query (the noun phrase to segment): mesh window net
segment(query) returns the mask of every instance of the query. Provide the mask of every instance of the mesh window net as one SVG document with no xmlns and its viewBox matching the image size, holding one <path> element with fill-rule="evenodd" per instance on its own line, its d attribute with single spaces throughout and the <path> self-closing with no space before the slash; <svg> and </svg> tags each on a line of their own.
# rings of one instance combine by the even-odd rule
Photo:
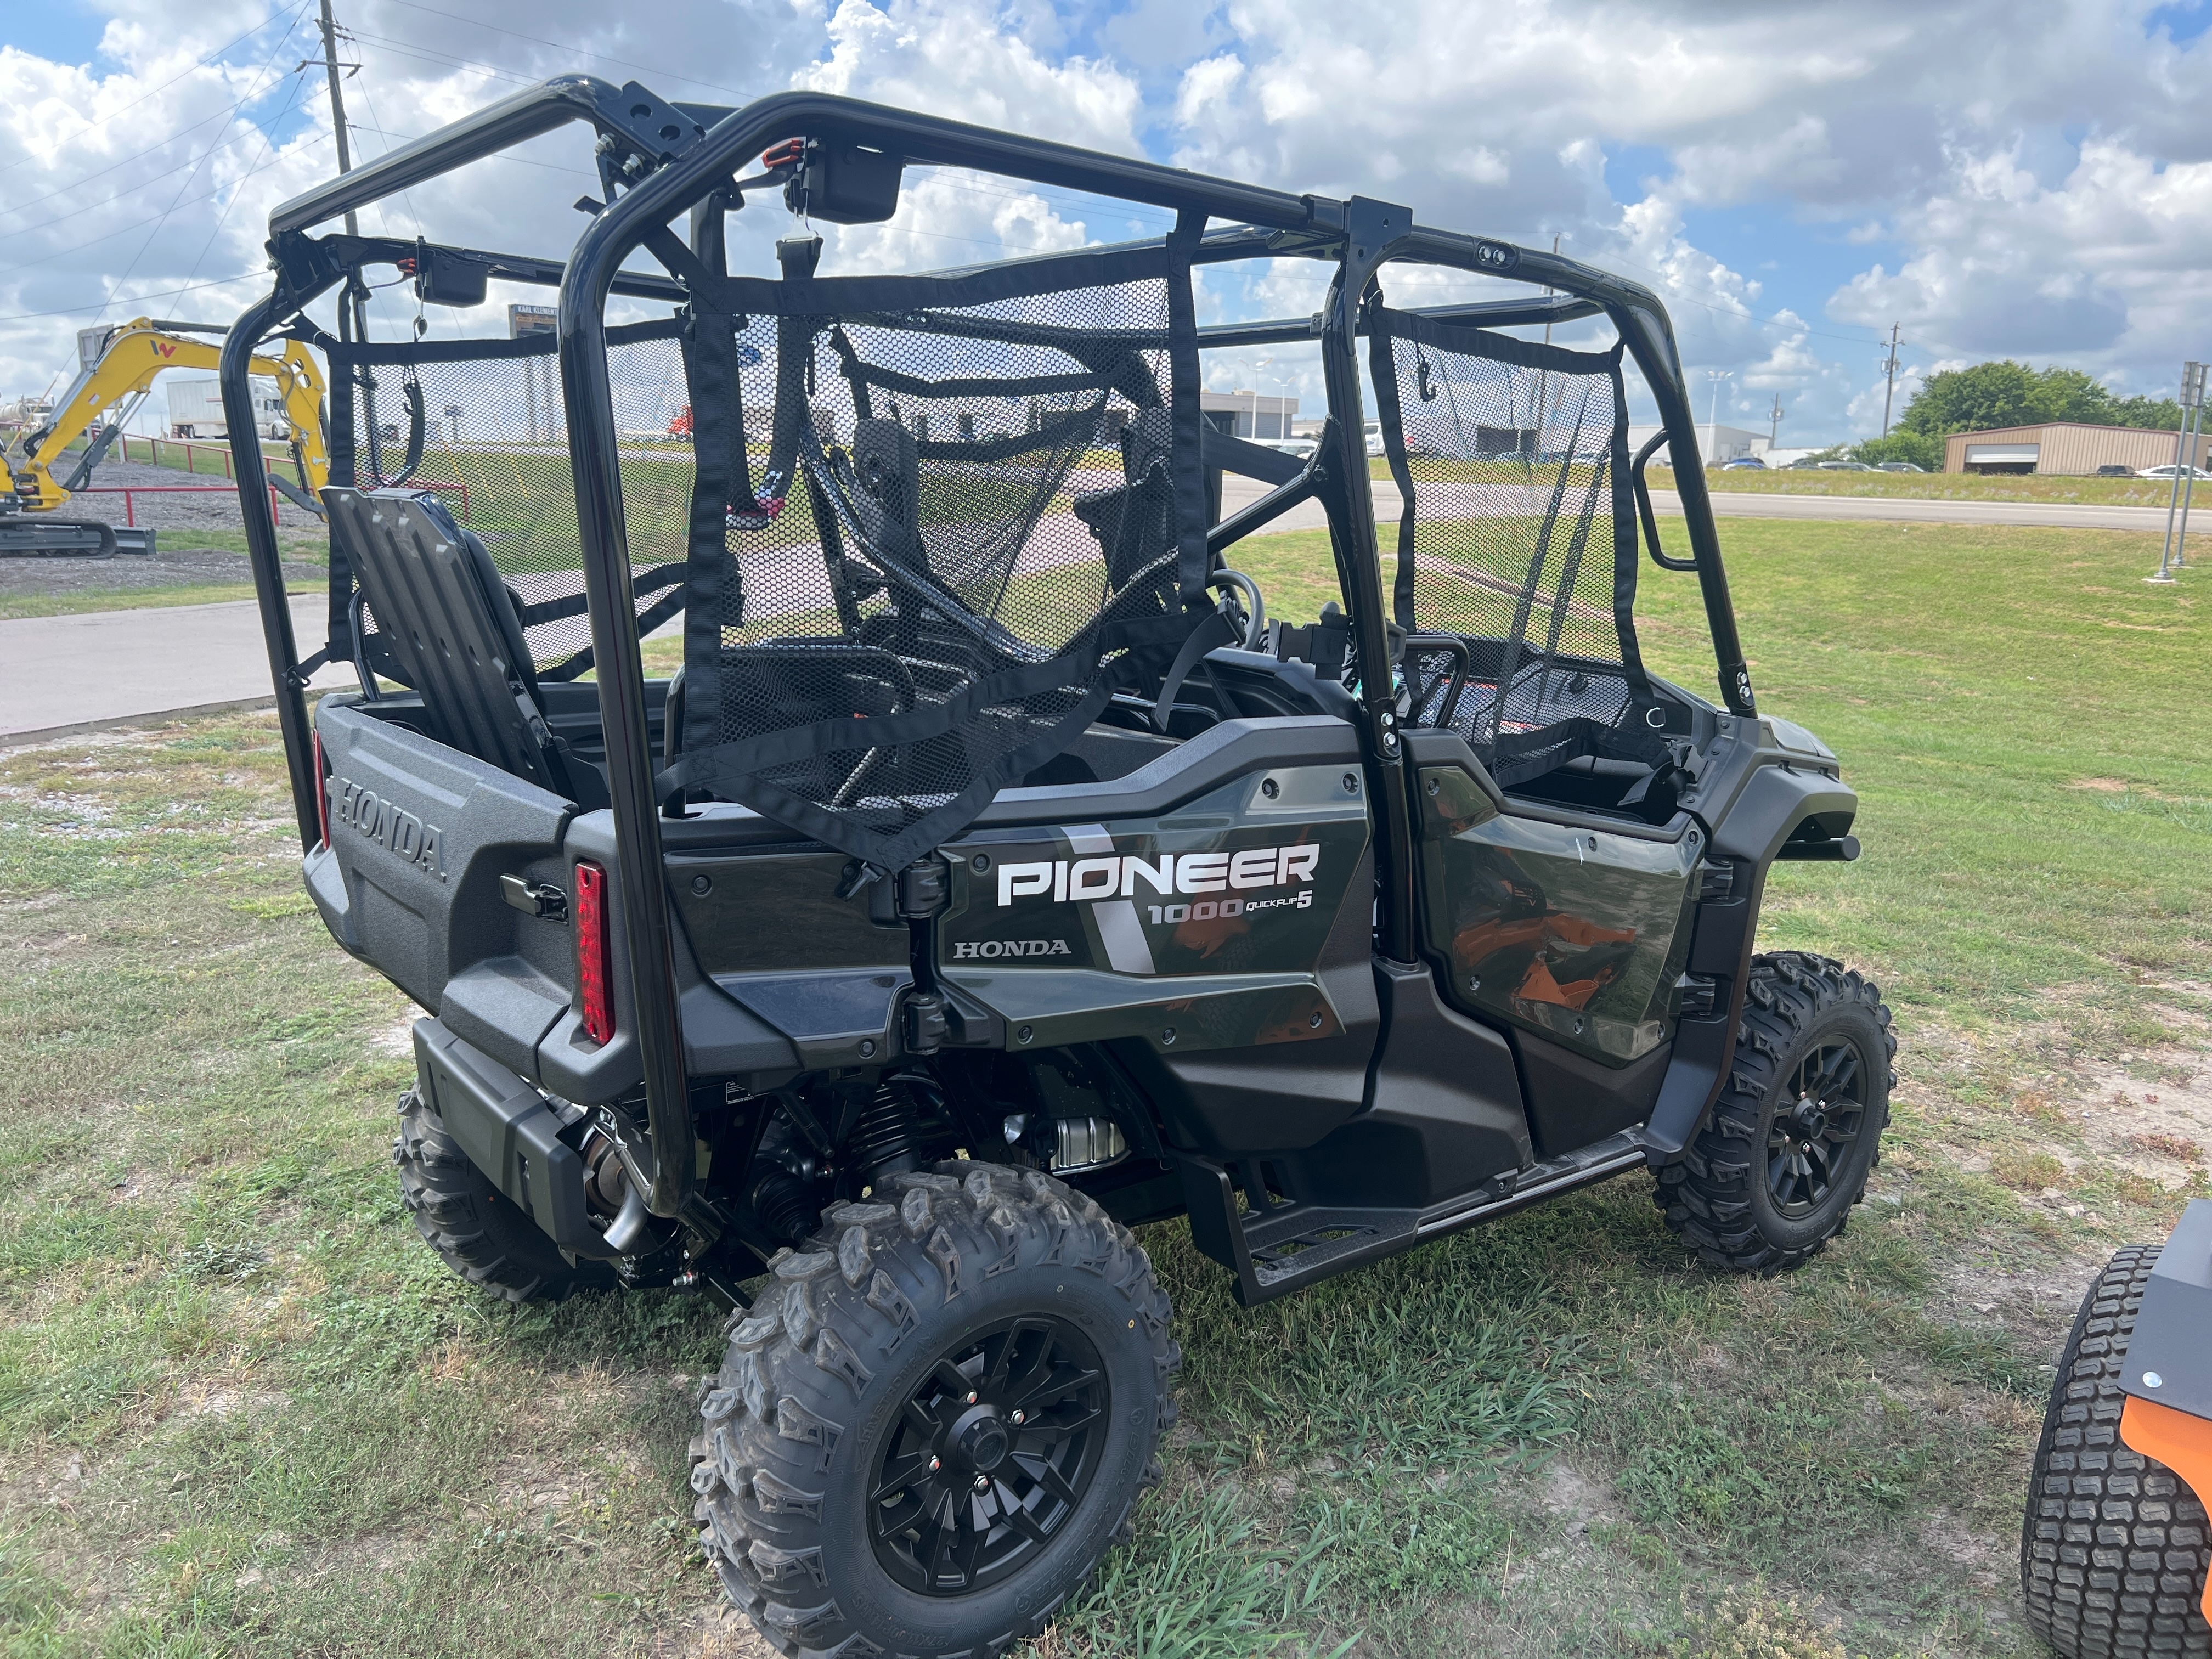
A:
<svg viewBox="0 0 2212 1659">
<path fill-rule="evenodd" d="M 663 785 L 739 800 L 885 870 L 912 860 L 1047 758 L 1189 631 L 1206 569 L 1195 438 L 1194 349 L 1188 347 L 1187 276 L 1166 259 L 1091 256 L 963 279 L 835 278 L 781 283 L 732 280 L 722 315 L 702 307 L 686 347 L 697 456 L 679 756 Z"/>
<path fill-rule="evenodd" d="M 1389 467 L 1403 502 L 1395 537 L 1395 618 L 1411 635 L 1456 637 L 1468 648 L 1465 687 L 1453 693 L 1455 653 L 1410 643 L 1406 658 L 1421 724 L 1456 727 L 1506 786 L 1580 756 L 1643 744 L 1626 717 L 1646 686 L 1632 626 L 1637 551 L 1627 471 L 1626 407 L 1619 348 L 1600 355 L 1541 345 L 1384 309 L 1370 316 L 1370 361 Z M 1388 522 L 1378 526 L 1386 557 L 1393 543 Z"/>
<path fill-rule="evenodd" d="M 351 379 L 350 420 L 333 434 L 333 481 L 353 477 L 362 489 L 398 487 L 434 495 L 456 526 L 476 535 L 519 607 L 538 678 L 554 681 L 586 676 L 593 665 L 574 486 L 553 337 L 545 334 L 517 340 L 435 341 L 362 347 L 322 342 L 337 374 Z M 682 355 L 675 323 L 668 321 L 610 330 L 609 371 L 622 447 L 622 472 L 634 595 L 641 632 L 671 625 L 682 609 L 693 469 Z M 333 635 L 342 641 L 350 584 L 341 559 L 333 559 Z M 377 645 L 374 611 L 363 612 L 368 659 L 386 673 L 392 664 Z"/>
</svg>

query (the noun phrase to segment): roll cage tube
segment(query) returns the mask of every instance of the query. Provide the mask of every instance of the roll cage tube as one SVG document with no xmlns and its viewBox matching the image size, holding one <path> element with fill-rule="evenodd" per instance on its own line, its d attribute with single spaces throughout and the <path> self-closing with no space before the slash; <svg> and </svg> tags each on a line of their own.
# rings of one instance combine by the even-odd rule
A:
<svg viewBox="0 0 2212 1659">
<path fill-rule="evenodd" d="M 1316 218 L 1314 199 L 1220 183 L 1185 173 L 817 94 L 792 93 L 762 100 L 719 123 L 701 144 L 637 184 L 597 216 L 576 246 L 559 294 L 557 331 L 586 584 L 596 655 L 605 750 L 620 867 L 618 892 L 634 985 L 648 1123 L 656 1152 L 647 1203 L 655 1214 L 675 1214 L 690 1184 L 690 1159 L 665 1149 L 690 1147 L 693 1135 L 643 689 L 640 643 L 627 620 L 628 555 L 605 336 L 604 307 L 621 262 L 654 233 L 708 202 L 742 162 L 795 131 L 814 135 L 825 130 L 914 161 L 964 166 L 1194 211 L 1305 228 Z M 1374 565 L 1370 525 L 1367 562 Z"/>
<path fill-rule="evenodd" d="M 314 770 L 313 738 L 302 696 L 304 678 L 301 672 L 258 428 L 254 424 L 250 377 L 255 350 L 289 307 L 274 294 L 244 313 L 225 337 L 217 365 L 226 422 L 233 435 L 234 467 L 301 842 L 306 849 L 320 841 L 319 797 L 322 785 Z"/>
<path fill-rule="evenodd" d="M 1571 276 L 1582 293 L 1602 302 L 1651 390 L 1671 445 L 1687 446 L 1673 453 L 1698 453 L 1695 424 L 1671 323 L 1658 297 L 1643 285 L 1538 250 L 1523 250 L 1519 259 L 1525 280 L 1565 287 Z M 1676 467 L 1676 485 L 1716 654 L 1724 704 L 1736 715 L 1755 714 L 1755 699 L 1736 624 L 1705 472 L 1702 466 Z"/>
<path fill-rule="evenodd" d="M 628 552 L 606 356 L 605 303 L 613 292 L 681 301 L 684 281 L 620 270 L 621 261 L 685 213 L 703 210 L 763 148 L 796 133 L 869 144 L 914 164 L 963 167 L 1243 223 L 1203 238 L 1196 261 L 1265 256 L 1330 258 L 1340 266 L 1328 307 L 1319 318 L 1207 331 L 1212 345 L 1321 337 L 1339 477 L 1317 483 L 1331 516 L 1363 662 L 1389 661 L 1377 542 L 1360 447 L 1362 403 L 1355 347 L 1373 269 L 1388 258 L 1413 258 L 1551 285 L 1560 294 L 1433 310 L 1489 327 L 1610 315 L 1652 386 L 1665 427 L 1680 441 L 1696 441 L 1670 326 L 1649 291 L 1573 261 L 1473 237 L 1416 228 L 1403 207 L 1288 193 L 812 92 L 779 94 L 735 110 L 665 103 L 645 88 L 568 75 L 530 88 L 280 206 L 270 219 L 279 293 L 248 313 L 225 347 L 223 396 L 233 420 L 250 414 L 245 346 L 362 264 L 417 252 L 422 244 L 305 235 L 309 228 L 579 119 L 634 153 L 621 167 L 602 159 L 609 194 L 566 264 L 458 250 L 510 279 L 545 283 L 559 272 L 558 344 L 620 871 L 618 890 L 635 987 L 647 1113 L 658 1162 L 649 1187 L 652 1210 L 672 1215 L 688 1191 L 691 1159 L 658 1152 L 688 1146 L 691 1131 L 639 642 L 627 620 Z M 1390 957 L 1411 959 L 1410 821 L 1387 672 L 1364 690 L 1387 902 L 1379 947 Z M 316 787 L 273 525 L 248 508 L 249 538 L 305 845 L 313 842 Z M 1750 699 L 1702 476 L 1688 476 L 1680 493 L 1729 707 L 1748 714 Z M 265 471 L 252 444 L 241 487 L 258 490 Z"/>
</svg>

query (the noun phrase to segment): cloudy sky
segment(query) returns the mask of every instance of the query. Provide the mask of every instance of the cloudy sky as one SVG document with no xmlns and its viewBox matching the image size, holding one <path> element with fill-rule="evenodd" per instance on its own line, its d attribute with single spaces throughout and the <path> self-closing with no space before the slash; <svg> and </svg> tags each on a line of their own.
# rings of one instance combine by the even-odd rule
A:
<svg viewBox="0 0 2212 1659">
<path fill-rule="evenodd" d="M 2212 118 L 2203 113 L 2212 0 L 2143 1 L 1639 0 L 1634 4 L 1336 0 L 672 0 L 611 8 L 597 0 L 337 0 L 355 155 L 369 157 L 543 75 L 580 69 L 686 100 L 723 103 L 806 85 L 1310 191 L 1366 193 L 1410 204 L 1422 221 L 1548 246 L 1646 281 L 1668 301 L 1705 412 L 1708 371 L 1722 371 L 1720 418 L 1762 429 L 1778 395 L 1784 443 L 1825 443 L 1880 428 L 1885 337 L 1900 323 L 1907 375 L 2004 354 L 2085 368 L 2125 392 L 2171 391 L 2180 359 L 2212 352 Z M 75 330 L 143 313 L 227 319 L 253 297 L 270 206 L 337 169 L 330 112 L 310 0 L 22 0 L 0 39 L 0 397 L 40 390 L 73 362 Z M 923 269 L 1157 231 L 1161 214 L 961 173 L 914 174 L 892 224 L 834 233 L 825 269 Z M 594 185 L 581 128 L 372 210 L 364 228 L 560 255 L 584 222 L 567 204 Z M 1310 268 L 1283 267 L 1204 295 L 1212 317 L 1297 313 L 1319 300 Z M 1310 357 L 1213 363 L 1209 383 L 1319 393 Z M 739 217 L 744 256 L 757 260 L 788 216 L 761 202 Z M 379 331 L 402 334 L 415 312 L 397 289 L 380 296 Z M 491 312 L 433 316 L 440 332 L 491 331 Z"/>
</svg>

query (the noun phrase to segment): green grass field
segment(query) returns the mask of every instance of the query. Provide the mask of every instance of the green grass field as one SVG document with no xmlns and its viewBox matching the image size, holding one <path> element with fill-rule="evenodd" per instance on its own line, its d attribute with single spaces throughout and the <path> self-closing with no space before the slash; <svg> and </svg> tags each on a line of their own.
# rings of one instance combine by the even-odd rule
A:
<svg viewBox="0 0 2212 1659">
<path fill-rule="evenodd" d="M 1749 470 L 1712 472 L 1709 483 L 1715 492 L 1871 496 L 1943 500 L 1998 501 L 2166 507 L 2172 489 L 2171 480 L 2024 475 L 1905 474 L 1784 468 L 1765 472 Z M 1654 488 L 1674 488 L 1673 471 L 1655 465 L 1647 475 Z"/>
<path fill-rule="evenodd" d="M 2172 488 L 2171 480 L 2024 475 L 1903 474 L 1780 468 L 1771 471 L 1715 471 L 1708 477 L 1715 492 L 1757 493 L 1971 501 L 1996 501 L 2166 507 Z M 1416 477 L 1455 476 L 1485 482 L 1527 483 L 1532 473 L 1521 466 L 1503 463 L 1431 459 L 1415 462 Z M 1654 489 L 1672 489 L 1676 486 L 1672 468 L 1653 465 L 1647 477 Z M 1376 479 L 1390 478 L 1387 460 L 1370 459 L 1370 475 Z M 1534 476 L 1548 483 L 1552 476 L 1539 468 Z"/>
<path fill-rule="evenodd" d="M 1863 794 L 1862 862 L 1778 872 L 1764 940 L 1846 955 L 1882 981 L 1903 1036 L 1895 1121 L 1871 1200 L 1839 1245 L 1788 1279 L 1724 1279 L 1690 1263 L 1631 1176 L 1247 1313 L 1174 1223 L 1144 1236 L 1177 1306 L 1184 1418 L 1133 1544 L 1036 1647 L 1036 1656 L 1585 1654 L 1779 1659 L 2028 1654 L 2011 1565 L 2028 1451 L 2058 1343 L 2094 1263 L 2121 1241 L 2160 1236 L 2203 1175 L 2212 1089 L 2199 1086 L 2212 1008 L 2212 771 L 2196 732 L 2212 683 L 2212 630 L 2193 587 L 2146 588 L 2144 538 L 2099 532 L 1741 520 L 1723 530 L 1762 704 L 1820 732 Z M 329 943 L 300 892 L 272 721 L 226 717 L 0 754 L 0 1023 L 18 1074 L 0 1143 L 15 1176 L 0 1196 L 0 1655 L 765 1654 L 724 1618 L 690 1536 L 684 1450 L 696 1380 L 717 1362 L 716 1310 L 669 1293 L 511 1310 L 445 1274 L 401 1212 L 387 1153 L 406 1058 L 404 1000 Z M 1657 667 L 1695 690 L 1712 685 L 1689 580 L 1646 571 L 1647 649 Z M 1321 538 L 1285 534 L 1239 547 L 1280 614 L 1309 616 L 1329 592 Z"/>
</svg>

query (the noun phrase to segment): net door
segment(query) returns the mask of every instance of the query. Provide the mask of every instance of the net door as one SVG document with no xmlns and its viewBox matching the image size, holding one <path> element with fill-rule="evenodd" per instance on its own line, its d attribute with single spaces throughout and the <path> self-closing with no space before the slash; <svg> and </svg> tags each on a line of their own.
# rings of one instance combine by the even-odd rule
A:
<svg viewBox="0 0 2212 1659">
<path fill-rule="evenodd" d="M 1637 545 L 1627 473 L 1626 404 L 1619 347 L 1601 355 L 1549 347 L 1384 308 L 1371 314 L 1371 366 L 1390 471 L 1401 499 L 1394 588 L 1395 620 L 1411 634 L 1459 637 L 1471 651 L 1470 681 L 1449 716 L 1505 785 L 1603 746 L 1603 734 L 1619 732 L 1645 684 L 1632 626 Z M 1422 650 L 1417 640 L 1407 653 L 1426 724 L 1443 713 L 1449 655 Z"/>
<path fill-rule="evenodd" d="M 702 311 L 688 351 L 701 479 L 693 507 L 683 755 L 665 781 L 738 799 L 886 869 L 955 832 L 1000 789 L 1058 752 L 1142 663 L 1174 648 L 1195 620 L 1206 570 L 1188 274 L 1172 253 L 1081 255 L 962 278 L 845 278 L 727 283 L 726 313 Z"/>
</svg>

